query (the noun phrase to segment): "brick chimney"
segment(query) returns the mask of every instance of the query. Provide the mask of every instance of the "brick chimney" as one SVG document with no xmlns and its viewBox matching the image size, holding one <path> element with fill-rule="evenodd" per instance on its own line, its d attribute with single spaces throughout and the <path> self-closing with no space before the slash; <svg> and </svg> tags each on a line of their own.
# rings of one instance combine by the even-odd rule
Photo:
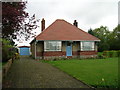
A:
<svg viewBox="0 0 120 90">
<path fill-rule="evenodd" d="M 73 25 L 76 25 L 74 26 L 78 27 L 78 23 L 75 19 Z"/>
<path fill-rule="evenodd" d="M 41 30 L 42 32 L 45 28 L 45 22 L 44 17 L 41 22 Z"/>
</svg>

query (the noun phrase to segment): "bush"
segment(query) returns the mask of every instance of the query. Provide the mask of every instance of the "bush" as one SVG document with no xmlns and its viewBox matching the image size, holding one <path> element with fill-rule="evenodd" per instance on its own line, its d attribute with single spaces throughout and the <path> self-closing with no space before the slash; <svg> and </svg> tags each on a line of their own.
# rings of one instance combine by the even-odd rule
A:
<svg viewBox="0 0 120 90">
<path fill-rule="evenodd" d="M 13 58 L 17 49 L 13 46 L 11 45 L 10 41 L 9 41 L 5 39 L 0 40 L 2 41 L 2 62 L 6 62 L 11 58 Z"/>
<path fill-rule="evenodd" d="M 99 59 L 105 59 L 105 56 L 101 54 L 100 54 L 96 57 Z"/>
<path fill-rule="evenodd" d="M 103 56 L 108 57 L 108 51 L 103 51 Z"/>
<path fill-rule="evenodd" d="M 108 51 L 108 57 L 113 57 L 113 53 L 115 52 L 111 51 Z"/>
<path fill-rule="evenodd" d="M 15 53 L 15 59 L 20 59 L 20 57 L 19 53 Z"/>
<path fill-rule="evenodd" d="M 117 53 L 118 57 L 120 57 L 120 51 L 119 49 Z"/>
<path fill-rule="evenodd" d="M 118 51 L 113 51 L 113 57 L 118 57 Z"/>
<path fill-rule="evenodd" d="M 116 57 L 120 56 L 120 50 L 118 51 L 113 50 L 111 51 L 104 51 L 103 54 L 105 57 Z"/>
</svg>

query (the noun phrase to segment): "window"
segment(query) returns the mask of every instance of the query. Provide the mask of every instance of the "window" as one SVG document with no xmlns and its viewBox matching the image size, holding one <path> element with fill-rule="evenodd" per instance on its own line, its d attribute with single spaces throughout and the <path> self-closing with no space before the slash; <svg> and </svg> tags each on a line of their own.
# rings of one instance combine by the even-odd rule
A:
<svg viewBox="0 0 120 90">
<path fill-rule="evenodd" d="M 94 49 L 94 42 L 90 41 L 92 42 L 88 41 L 82 41 L 81 44 L 81 51 L 93 51 Z"/>
<path fill-rule="evenodd" d="M 61 51 L 61 41 L 44 41 L 44 50 L 47 51 Z"/>
</svg>

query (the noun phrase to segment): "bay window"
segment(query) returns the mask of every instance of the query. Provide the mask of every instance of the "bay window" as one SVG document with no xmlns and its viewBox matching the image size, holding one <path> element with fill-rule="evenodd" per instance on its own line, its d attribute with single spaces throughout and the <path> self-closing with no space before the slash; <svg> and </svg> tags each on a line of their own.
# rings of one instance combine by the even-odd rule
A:
<svg viewBox="0 0 120 90">
<path fill-rule="evenodd" d="M 95 48 L 94 41 L 81 41 L 81 51 L 91 51 L 95 50 Z"/>
<path fill-rule="evenodd" d="M 44 51 L 61 51 L 61 41 L 44 41 Z"/>
</svg>

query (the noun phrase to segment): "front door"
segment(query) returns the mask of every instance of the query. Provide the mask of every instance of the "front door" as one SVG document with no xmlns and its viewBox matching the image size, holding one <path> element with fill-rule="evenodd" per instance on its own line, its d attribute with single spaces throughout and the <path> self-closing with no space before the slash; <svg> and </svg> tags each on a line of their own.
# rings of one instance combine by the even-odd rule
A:
<svg viewBox="0 0 120 90">
<path fill-rule="evenodd" d="M 71 43 L 67 43 L 66 50 L 66 56 L 72 56 L 72 47 Z"/>
</svg>

